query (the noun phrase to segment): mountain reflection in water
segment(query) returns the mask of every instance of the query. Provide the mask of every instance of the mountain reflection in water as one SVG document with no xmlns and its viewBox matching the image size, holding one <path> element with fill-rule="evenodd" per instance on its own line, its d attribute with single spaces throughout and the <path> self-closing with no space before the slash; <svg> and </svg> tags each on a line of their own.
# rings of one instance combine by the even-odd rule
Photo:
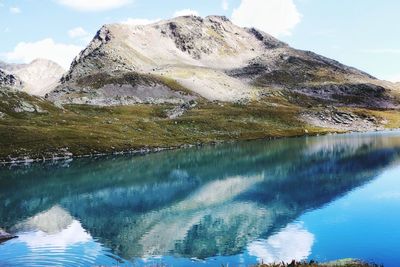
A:
<svg viewBox="0 0 400 267">
<path fill-rule="evenodd" d="M 141 156 L 123 156 L 95 159 L 82 159 L 51 164 L 34 164 L 27 166 L 0 168 L 0 227 L 17 234 L 19 238 L 5 243 L 0 248 L 0 262 L 10 263 L 6 260 L 7 253 L 15 255 L 14 262 L 22 265 L 35 262 L 46 266 L 50 259 L 61 263 L 98 264 L 107 264 L 107 260 L 121 259 L 132 261 L 159 256 L 163 257 L 207 259 L 212 257 L 236 255 L 245 252 L 256 259 L 268 262 L 308 258 L 315 237 L 295 220 L 306 212 L 319 208 L 372 180 L 400 159 L 400 135 L 387 133 L 383 134 L 360 134 L 247 142 L 165 152 Z"/>
</svg>

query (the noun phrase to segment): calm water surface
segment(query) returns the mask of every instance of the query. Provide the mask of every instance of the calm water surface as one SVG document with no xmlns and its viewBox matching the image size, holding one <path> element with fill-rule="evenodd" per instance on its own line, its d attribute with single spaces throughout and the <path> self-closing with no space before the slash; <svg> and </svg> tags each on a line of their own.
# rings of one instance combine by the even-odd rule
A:
<svg viewBox="0 0 400 267">
<path fill-rule="evenodd" d="M 359 134 L 266 141 L 259 141 L 166 152 L 141 156 L 125 156 L 96 159 L 83 159 L 66 162 L 0 167 L 0 227 L 20 237 L 0 244 L 0 266 L 222 266 L 248 266 L 261 261 L 268 262 L 313 259 L 321 261 L 352 257 L 382 263 L 386 266 L 400 266 L 400 132 Z"/>
</svg>

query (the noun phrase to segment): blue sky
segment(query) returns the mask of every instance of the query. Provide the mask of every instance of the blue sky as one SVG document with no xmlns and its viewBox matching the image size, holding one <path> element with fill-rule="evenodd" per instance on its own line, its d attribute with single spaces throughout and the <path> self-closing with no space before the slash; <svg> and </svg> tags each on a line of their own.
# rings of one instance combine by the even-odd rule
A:
<svg viewBox="0 0 400 267">
<path fill-rule="evenodd" d="M 201 16 L 214 15 L 223 15 L 232 18 L 234 22 L 243 26 L 254 26 L 270 33 L 296 48 L 313 51 L 366 71 L 379 78 L 400 81 L 400 29 L 398 19 L 400 12 L 400 1 L 395 0 L 225 0 L 80 0 L 0 0 L 0 32 L 2 37 L 0 44 L 0 59 L 10 62 L 27 62 L 37 57 L 46 57 L 54 60 L 67 67 L 73 56 L 77 54 L 103 24 L 118 22 L 137 23 L 149 22 L 154 20 L 169 18 L 175 15 L 193 13 Z"/>
</svg>

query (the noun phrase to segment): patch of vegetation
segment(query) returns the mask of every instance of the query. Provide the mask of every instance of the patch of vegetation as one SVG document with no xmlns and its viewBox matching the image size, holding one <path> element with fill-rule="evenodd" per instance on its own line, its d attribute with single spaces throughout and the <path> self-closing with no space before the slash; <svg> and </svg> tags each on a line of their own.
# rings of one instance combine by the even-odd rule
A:
<svg viewBox="0 0 400 267">
<path fill-rule="evenodd" d="M 327 133 L 329 129 L 323 129 L 306 125 L 296 117 L 301 109 L 283 100 L 279 107 L 262 102 L 256 102 L 245 105 L 239 105 L 231 103 L 218 103 L 200 102 L 196 108 L 190 110 L 177 119 L 167 119 L 166 112 L 175 106 L 169 105 L 141 105 L 110 107 L 98 107 L 86 105 L 70 105 L 61 110 L 55 107 L 50 103 L 40 99 L 43 103 L 46 113 L 16 113 L 9 109 L 5 110 L 6 116 L 0 119 L 0 158 L 28 156 L 35 158 L 48 157 L 55 153 L 62 151 L 67 151 L 76 155 L 81 155 L 119 151 L 134 150 L 143 148 L 176 147 L 188 144 L 211 143 L 232 140 L 243 140 L 304 135 L 306 128 L 309 134 Z"/>
<path fill-rule="evenodd" d="M 199 101 L 196 107 L 185 112 L 182 116 L 175 119 L 168 119 L 167 112 L 175 107 L 171 104 L 155 105 L 141 105 L 106 107 L 101 107 L 85 105 L 67 105 L 62 109 L 41 98 L 30 96 L 21 92 L 15 92 L 11 94 L 0 91 L 0 133 L 0 161 L 19 157 L 40 158 L 71 153 L 75 156 L 133 150 L 178 147 L 191 144 L 216 143 L 237 140 L 247 140 L 294 136 L 324 134 L 330 132 L 338 132 L 337 130 L 317 127 L 305 124 L 299 117 L 302 112 L 322 107 L 311 107 L 312 103 L 302 106 L 290 100 L 287 95 L 278 91 L 265 96 L 264 100 L 242 104 Z M 354 109 L 356 111 L 375 114 L 379 118 L 385 118 L 388 122 L 387 127 L 400 128 L 400 115 L 395 111 L 378 111 Z M 43 112 L 15 112 L 15 107 L 22 101 L 39 107 Z"/>
<path fill-rule="evenodd" d="M 121 85 L 128 84 L 134 86 L 143 84 L 144 85 L 152 85 L 158 82 L 147 75 L 141 74 L 134 72 L 128 72 L 114 76 L 107 73 L 100 72 L 82 77 L 77 80 L 77 85 L 83 87 L 88 87 L 98 89 L 106 85 L 111 84 Z"/>
<path fill-rule="evenodd" d="M 376 117 L 377 118 L 384 122 L 384 127 L 388 129 L 400 129 L 400 112 L 397 110 L 378 110 L 360 109 L 356 109 L 355 112 L 359 114 L 365 114 Z"/>
<path fill-rule="evenodd" d="M 201 96 L 197 94 L 178 83 L 177 81 L 171 78 L 163 76 L 157 75 L 152 75 L 148 74 L 158 81 L 171 89 L 171 90 L 181 92 L 187 95 L 195 95 L 199 97 Z"/>
<path fill-rule="evenodd" d="M 185 94 L 192 94 L 194 93 L 181 85 L 175 80 L 164 76 L 151 74 L 146 74 L 134 72 L 124 72 L 126 73 L 115 75 L 111 75 L 107 73 L 97 73 L 93 74 L 80 78 L 76 82 L 78 86 L 83 87 L 87 87 L 95 89 L 98 89 L 110 84 L 119 85 L 129 85 L 133 86 L 142 85 L 148 86 L 163 85 L 171 89 L 172 90 L 181 92 Z"/>
<path fill-rule="evenodd" d="M 330 69 L 324 67 L 320 67 L 310 66 L 307 68 L 293 66 L 294 65 L 283 64 L 282 68 L 278 70 L 274 70 L 266 73 L 254 80 L 254 85 L 259 86 L 281 85 L 287 87 L 296 87 L 300 84 L 309 85 L 317 84 L 315 85 L 321 85 L 321 83 L 334 83 L 339 84 L 344 83 L 348 80 L 345 75 L 339 72 L 335 72 Z"/>
<path fill-rule="evenodd" d="M 344 260 L 339 260 L 334 262 L 326 263 L 318 263 L 313 261 L 307 262 L 298 262 L 294 261 L 290 263 L 282 263 L 266 264 L 262 263 L 254 267 L 383 267 L 383 265 L 379 265 L 371 263 L 365 263 L 357 260 L 347 259 L 342 259 Z"/>
<path fill-rule="evenodd" d="M 0 88 L 0 112 L 7 114 L 11 114 L 15 117 L 25 117 L 30 114 L 22 114 L 22 112 L 17 112 L 24 104 L 28 105 L 41 112 L 32 112 L 35 116 L 39 113 L 55 112 L 59 112 L 61 109 L 56 108 L 53 104 L 41 98 L 27 94 L 27 93 L 6 88 Z"/>
</svg>

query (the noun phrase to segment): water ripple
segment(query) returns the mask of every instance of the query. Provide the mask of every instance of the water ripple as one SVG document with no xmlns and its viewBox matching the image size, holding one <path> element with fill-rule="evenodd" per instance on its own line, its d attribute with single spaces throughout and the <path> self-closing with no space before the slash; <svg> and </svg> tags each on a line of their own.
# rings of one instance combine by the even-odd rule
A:
<svg viewBox="0 0 400 267">
<path fill-rule="evenodd" d="M 57 248 L 45 247 L 33 249 L 28 252 L 18 251 L 18 249 L 12 249 L 5 251 L 1 251 L 2 257 L 1 255 L 2 261 L 0 263 L 1 266 L 29 266 L 33 267 L 38 266 L 38 267 L 45 266 L 66 266 L 64 267 L 72 266 L 89 266 L 94 265 L 96 261 L 97 255 L 89 255 L 85 254 L 80 251 L 74 252 L 75 251 L 64 250 Z"/>
</svg>

